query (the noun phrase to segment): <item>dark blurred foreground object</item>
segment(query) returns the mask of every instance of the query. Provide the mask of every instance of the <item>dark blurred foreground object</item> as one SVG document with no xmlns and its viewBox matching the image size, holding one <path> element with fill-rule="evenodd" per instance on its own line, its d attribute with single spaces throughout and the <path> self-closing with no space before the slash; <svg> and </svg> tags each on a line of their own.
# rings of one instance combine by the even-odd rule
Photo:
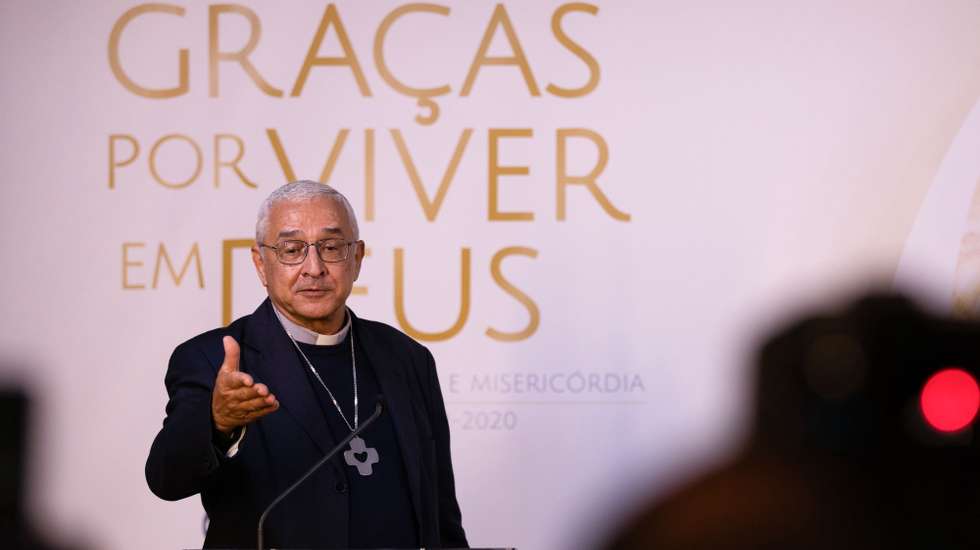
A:
<svg viewBox="0 0 980 550">
<path fill-rule="evenodd" d="M 26 548 L 26 531 L 23 505 L 24 483 L 24 457 L 26 445 L 27 421 L 27 398 L 23 393 L 7 389 L 0 391 L 0 538 L 3 547 Z"/>
<path fill-rule="evenodd" d="M 28 462 L 27 448 L 29 429 L 29 399 L 26 393 L 18 389 L 0 388 L 0 548 L 7 550 L 64 550 L 64 547 L 55 545 L 38 531 L 25 510 L 25 494 Z"/>
<path fill-rule="evenodd" d="M 658 502 L 632 518 L 607 547 L 611 549 L 775 549 L 908 548 L 939 549 L 980 548 L 980 454 L 974 426 L 980 401 L 980 324 L 930 316 L 902 296 L 873 296 L 859 300 L 841 315 L 808 318 L 787 328 L 762 347 L 758 357 L 754 427 L 745 448 L 732 463 Z"/>
</svg>

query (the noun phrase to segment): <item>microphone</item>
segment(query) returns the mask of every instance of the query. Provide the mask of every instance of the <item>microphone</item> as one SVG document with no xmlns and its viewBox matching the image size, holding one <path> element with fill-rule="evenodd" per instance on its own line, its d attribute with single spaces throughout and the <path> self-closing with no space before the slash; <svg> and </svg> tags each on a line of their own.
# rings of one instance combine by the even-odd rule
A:
<svg viewBox="0 0 980 550">
<path fill-rule="evenodd" d="M 257 527 L 257 550 L 263 550 L 264 523 L 271 510 L 298 487 L 308 478 L 346 446 L 348 445 L 351 440 L 362 432 L 378 418 L 382 413 L 384 409 L 384 395 L 378 394 L 376 408 L 370 417 L 347 436 L 303 475 L 270 503 L 260 516 Z"/>
</svg>

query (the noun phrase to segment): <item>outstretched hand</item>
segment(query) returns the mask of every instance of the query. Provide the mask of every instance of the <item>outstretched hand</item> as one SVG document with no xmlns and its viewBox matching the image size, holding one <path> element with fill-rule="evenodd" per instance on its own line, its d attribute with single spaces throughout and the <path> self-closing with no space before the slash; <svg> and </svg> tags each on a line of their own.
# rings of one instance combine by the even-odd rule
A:
<svg viewBox="0 0 980 550">
<path fill-rule="evenodd" d="M 232 337 L 224 336 L 223 341 L 225 355 L 214 385 L 212 400 L 212 415 L 215 428 L 226 435 L 231 434 L 234 430 L 279 409 L 279 402 L 265 384 L 254 382 L 251 375 L 239 371 L 240 355 L 240 347 Z"/>
</svg>

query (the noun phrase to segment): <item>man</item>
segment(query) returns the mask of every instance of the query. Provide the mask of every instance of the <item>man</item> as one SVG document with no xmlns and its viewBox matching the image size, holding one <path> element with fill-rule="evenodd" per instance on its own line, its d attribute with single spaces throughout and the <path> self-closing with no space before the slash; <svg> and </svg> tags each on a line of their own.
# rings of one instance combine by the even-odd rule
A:
<svg viewBox="0 0 980 550">
<path fill-rule="evenodd" d="M 249 547 L 255 544 L 256 524 L 263 509 L 375 410 L 377 395 L 383 395 L 386 411 L 352 443 L 277 506 L 266 521 L 267 546 L 288 548 L 467 547 L 454 487 L 447 419 L 433 359 L 428 350 L 391 326 L 358 318 L 344 305 L 359 274 L 364 252 L 354 213 L 345 197 L 327 185 L 301 180 L 278 188 L 265 201 L 259 211 L 252 259 L 269 296 L 254 313 L 180 344 L 172 355 L 165 380 L 169 398 L 163 427 L 153 442 L 145 469 L 150 490 L 163 499 L 177 500 L 199 493 L 210 520 L 204 547 Z"/>
</svg>

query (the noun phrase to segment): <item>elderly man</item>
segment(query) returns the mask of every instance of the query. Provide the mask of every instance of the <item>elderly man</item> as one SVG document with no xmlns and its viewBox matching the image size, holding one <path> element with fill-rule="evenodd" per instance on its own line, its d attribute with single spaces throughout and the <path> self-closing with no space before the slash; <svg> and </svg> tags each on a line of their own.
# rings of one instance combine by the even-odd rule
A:
<svg viewBox="0 0 980 550">
<path fill-rule="evenodd" d="M 387 411 L 339 454 L 278 505 L 265 523 L 268 546 L 313 548 L 434 547 L 467 547 L 455 493 L 447 419 L 432 354 L 392 326 L 358 318 L 344 305 L 361 268 L 364 251 L 353 210 L 345 197 L 327 185 L 301 180 L 276 189 L 260 207 L 252 256 L 257 273 L 269 296 L 253 313 L 181 344 L 172 355 L 165 380 L 169 398 L 163 427 L 153 442 L 145 469 L 150 490 L 163 499 L 177 500 L 199 493 L 210 520 L 204 547 L 252 547 L 261 510 L 374 411 L 378 394 L 384 396 Z"/>
</svg>

